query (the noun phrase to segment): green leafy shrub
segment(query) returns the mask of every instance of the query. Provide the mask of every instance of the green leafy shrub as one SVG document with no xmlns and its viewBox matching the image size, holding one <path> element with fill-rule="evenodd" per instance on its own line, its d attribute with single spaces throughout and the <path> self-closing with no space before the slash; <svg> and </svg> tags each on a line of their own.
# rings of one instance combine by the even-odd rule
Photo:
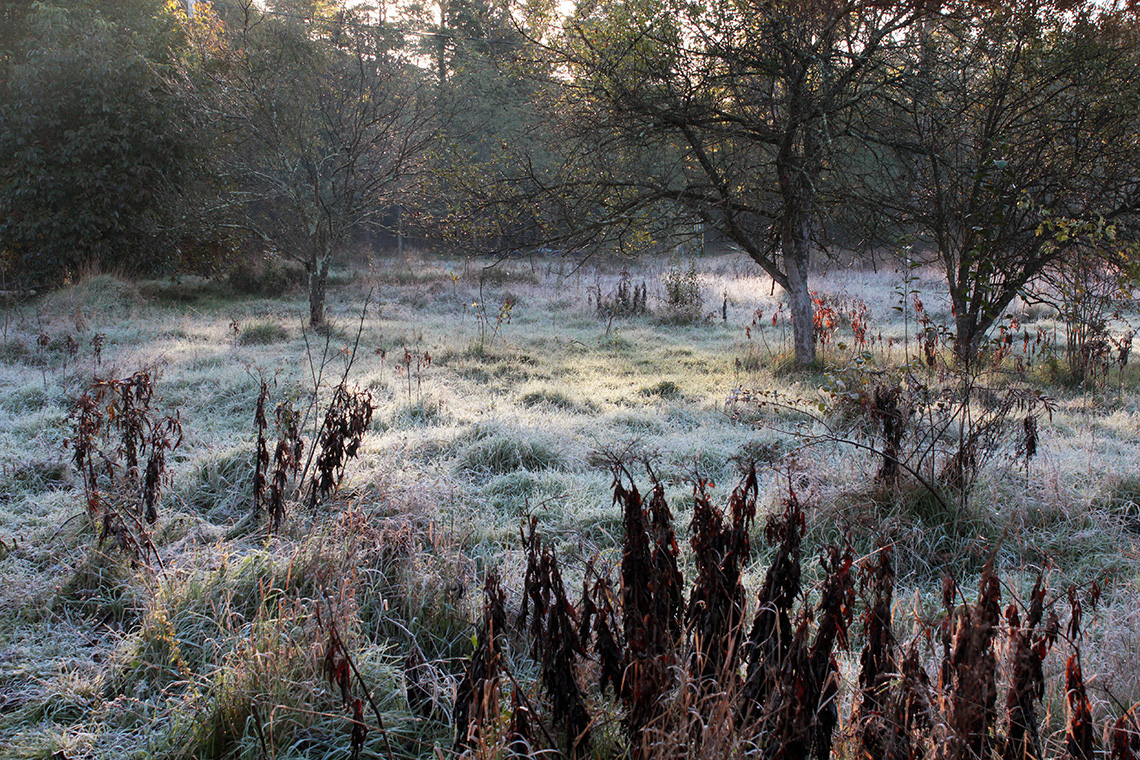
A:
<svg viewBox="0 0 1140 760">
<path fill-rule="evenodd" d="M 182 257 L 179 237 L 185 237 L 188 189 L 199 176 L 204 141 L 199 139 L 184 91 L 174 85 L 172 52 L 177 48 L 178 22 L 174 12 L 159 12 L 157 6 L 147 15 L 117 18 L 124 3 L 84 9 L 45 4 L 37 6 L 27 21 L 28 34 L 5 72 L 4 102 L 0 110 L 0 244 L 15 276 L 34 286 L 56 286 L 88 267 L 106 267 L 134 273 L 158 271 Z M 146 38 L 165 38 L 166 44 L 147 45 Z"/>
</svg>

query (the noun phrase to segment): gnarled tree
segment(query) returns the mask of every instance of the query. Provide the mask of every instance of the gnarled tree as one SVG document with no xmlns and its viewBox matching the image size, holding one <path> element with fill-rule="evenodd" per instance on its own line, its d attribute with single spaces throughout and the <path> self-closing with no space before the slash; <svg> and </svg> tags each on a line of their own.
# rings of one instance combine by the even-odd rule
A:
<svg viewBox="0 0 1140 760">
<path fill-rule="evenodd" d="M 820 216 L 839 203 L 852 183 L 843 175 L 863 136 L 852 128 L 871 92 L 889 86 L 902 72 L 901 50 L 909 42 L 903 32 L 921 12 L 921 4 L 838 0 L 711 0 L 697 3 L 649 0 L 642 2 L 603 2 L 581 6 L 555 47 L 568 81 L 563 82 L 561 161 L 556 180 L 561 196 L 575 198 L 563 215 L 576 224 L 626 233 L 641 224 L 664 234 L 684 223 L 711 228 L 745 252 L 788 293 L 797 366 L 815 361 L 815 340 L 809 274 L 813 244 L 825 229 Z"/>
<path fill-rule="evenodd" d="M 230 8 L 221 38 L 222 64 L 208 93 L 232 142 L 229 161 L 239 202 L 245 203 L 247 225 L 271 247 L 304 265 L 309 277 L 310 323 L 315 326 L 325 322 L 325 290 L 334 254 L 358 231 L 380 225 L 406 189 L 434 135 L 432 98 L 424 96 L 425 78 L 395 39 L 388 24 L 372 22 L 363 11 L 340 2 L 301 3 L 302 8 L 273 3 L 265 13 L 249 0 L 243 0 L 240 13 Z"/>
<path fill-rule="evenodd" d="M 881 142 L 892 150 L 898 172 L 888 195 L 874 199 L 884 208 L 892 208 L 896 224 L 917 234 L 920 248 L 928 248 L 945 271 L 955 323 L 958 357 L 970 361 L 979 353 L 988 332 L 1006 308 L 1043 270 L 1069 257 L 1077 247 L 1102 246 L 1118 231 L 1123 235 L 1140 210 L 1140 177 L 1135 168 L 1140 157 L 1140 51 L 1136 13 L 1093 2 L 1032 0 L 1018 3 L 955 3 L 912 30 L 915 54 L 901 87 L 883 107 Z"/>
</svg>

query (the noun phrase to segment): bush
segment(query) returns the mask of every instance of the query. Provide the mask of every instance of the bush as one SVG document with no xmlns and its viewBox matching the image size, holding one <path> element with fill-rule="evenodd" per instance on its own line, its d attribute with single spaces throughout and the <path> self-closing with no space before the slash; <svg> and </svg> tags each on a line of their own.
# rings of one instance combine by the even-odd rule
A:
<svg viewBox="0 0 1140 760">
<path fill-rule="evenodd" d="M 89 266 L 113 268 L 132 273 L 158 273 L 180 263 L 182 244 L 173 230 L 183 230 L 194 210 L 186 201 L 199 178 L 205 150 L 183 91 L 174 85 L 170 73 L 179 39 L 176 14 L 154 9 L 136 18 L 117 18 L 123 3 L 83 9 L 39 4 L 28 18 L 28 34 L 11 56 L 0 90 L 0 246 L 14 276 L 32 287 L 57 285 Z"/>
<path fill-rule="evenodd" d="M 683 267 L 679 264 L 672 264 L 662 277 L 662 281 L 665 291 L 665 306 L 678 315 L 684 315 L 692 317 L 699 317 L 703 310 L 703 299 L 697 266 L 695 261 L 690 261 Z"/>
<path fill-rule="evenodd" d="M 260 261 L 243 261 L 234 266 L 229 272 L 227 282 L 235 295 L 277 297 L 304 285 L 306 281 L 306 272 L 300 267 L 288 265 L 275 258 L 266 257 Z"/>
</svg>

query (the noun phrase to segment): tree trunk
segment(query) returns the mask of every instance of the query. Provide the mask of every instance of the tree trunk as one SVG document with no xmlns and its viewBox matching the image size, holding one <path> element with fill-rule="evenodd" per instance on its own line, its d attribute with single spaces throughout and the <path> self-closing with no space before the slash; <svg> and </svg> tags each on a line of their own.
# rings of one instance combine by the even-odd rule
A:
<svg viewBox="0 0 1140 760">
<path fill-rule="evenodd" d="M 978 330 L 973 316 L 969 313 L 964 305 L 960 307 L 955 302 L 955 354 L 965 367 L 969 367 L 980 351 L 982 334 Z M 952 299 L 956 302 L 960 299 Z"/>
<path fill-rule="evenodd" d="M 402 259 L 404 252 L 404 236 L 403 213 L 403 206 L 398 204 L 397 209 L 396 236 L 397 238 L 397 257 Z"/>
<path fill-rule="evenodd" d="M 986 343 L 988 333 L 1013 298 L 1016 291 L 1012 290 L 1008 295 L 1004 295 L 992 302 L 984 309 L 972 308 L 967 296 L 960 293 L 951 292 L 955 324 L 955 355 L 968 369 L 979 357 Z"/>
<path fill-rule="evenodd" d="M 816 356 L 814 309 L 808 282 L 810 258 L 810 234 L 811 222 L 810 215 L 798 209 L 788 209 L 782 224 L 781 243 L 787 280 L 787 291 L 792 322 L 795 363 L 796 368 L 804 368 L 814 363 Z"/>
<path fill-rule="evenodd" d="M 327 254 L 314 261 L 309 271 L 310 326 L 315 328 L 325 325 L 325 307 L 327 283 L 331 257 Z"/>
</svg>

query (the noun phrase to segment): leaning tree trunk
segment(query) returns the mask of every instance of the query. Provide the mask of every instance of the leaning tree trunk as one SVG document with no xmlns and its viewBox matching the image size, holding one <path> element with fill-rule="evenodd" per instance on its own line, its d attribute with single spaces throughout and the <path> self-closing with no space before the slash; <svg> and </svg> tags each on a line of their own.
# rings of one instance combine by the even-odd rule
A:
<svg viewBox="0 0 1140 760">
<path fill-rule="evenodd" d="M 955 325 L 955 351 L 957 359 L 968 369 L 976 363 L 986 345 L 988 334 L 1013 299 L 1017 292 L 1017 288 L 1007 287 L 1005 292 L 995 297 L 987 297 L 986 302 L 980 306 L 973 302 L 965 288 L 952 288 L 951 296 Z"/>
<path fill-rule="evenodd" d="M 786 287 L 791 315 L 796 368 L 802 369 L 814 364 L 816 357 L 816 341 L 813 304 L 809 284 L 810 246 L 817 183 L 823 166 L 818 162 L 819 151 L 811 129 L 798 125 L 803 110 L 801 90 L 793 94 L 789 115 L 790 126 L 784 136 L 777 161 L 777 175 L 782 203 L 782 218 L 780 224 L 780 245 L 787 282 Z"/>
</svg>

